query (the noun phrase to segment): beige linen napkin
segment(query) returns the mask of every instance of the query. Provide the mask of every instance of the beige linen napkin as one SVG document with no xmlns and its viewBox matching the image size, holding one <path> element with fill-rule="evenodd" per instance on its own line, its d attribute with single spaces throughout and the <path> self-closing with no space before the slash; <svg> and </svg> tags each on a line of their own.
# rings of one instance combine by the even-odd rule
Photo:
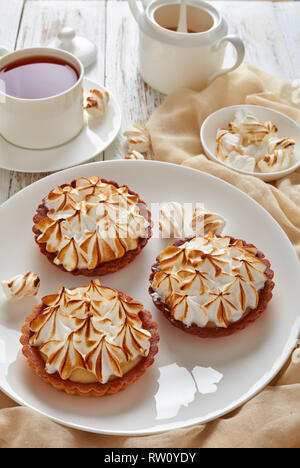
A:
<svg viewBox="0 0 300 468">
<path fill-rule="evenodd" d="M 88 434 L 63 427 L 28 409 L 19 407 L 0 392 L 0 447 L 127 447 L 171 448 L 204 447 L 249 447 L 253 448 L 278 447 L 300 447 L 300 365 L 290 362 L 270 386 L 234 413 L 206 425 L 199 425 L 154 436 L 125 438 Z M 229 75 L 219 78 L 202 92 L 187 90 L 179 90 L 168 97 L 162 106 L 156 110 L 148 124 L 152 139 L 156 159 L 193 167 L 221 178 L 241 189 L 264 206 L 281 225 L 291 240 L 300 256 L 300 171 L 272 185 L 263 182 L 251 176 L 241 176 L 233 171 L 208 160 L 203 156 L 199 138 L 200 126 L 207 115 L 221 107 L 240 103 L 261 104 L 280 110 L 300 122 L 299 92 L 290 85 L 277 78 L 271 77 L 249 66 L 244 66 Z"/>
</svg>

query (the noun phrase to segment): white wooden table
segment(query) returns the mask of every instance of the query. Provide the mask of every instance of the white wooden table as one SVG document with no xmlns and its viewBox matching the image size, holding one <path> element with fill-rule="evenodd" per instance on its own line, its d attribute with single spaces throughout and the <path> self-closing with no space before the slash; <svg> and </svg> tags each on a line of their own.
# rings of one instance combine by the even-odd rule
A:
<svg viewBox="0 0 300 468">
<path fill-rule="evenodd" d="M 127 3 L 123 1 L 87 0 L 0 0 L 0 43 L 13 49 L 47 44 L 57 33 L 61 27 L 69 25 L 75 28 L 77 32 L 88 37 L 98 45 L 99 49 L 97 65 L 88 73 L 89 77 L 98 81 L 106 86 L 117 96 L 122 107 L 123 117 L 122 130 L 135 121 L 145 122 L 164 97 L 148 87 L 142 80 L 138 72 L 137 54 L 138 40 L 138 28 L 130 13 Z M 216 1 L 216 5 L 221 11 L 229 23 L 230 32 L 240 35 L 247 45 L 246 61 L 264 70 L 291 80 L 300 78 L 300 3 L 294 2 L 275 3 L 246 1 L 242 2 L 230 1 Z M 20 174 L 8 171 L 0 170 L 0 204 L 24 187 L 45 176 L 47 174 Z M 104 160 L 121 157 L 124 153 L 121 132 L 119 138 L 104 153 L 99 155 L 96 160 Z"/>
</svg>

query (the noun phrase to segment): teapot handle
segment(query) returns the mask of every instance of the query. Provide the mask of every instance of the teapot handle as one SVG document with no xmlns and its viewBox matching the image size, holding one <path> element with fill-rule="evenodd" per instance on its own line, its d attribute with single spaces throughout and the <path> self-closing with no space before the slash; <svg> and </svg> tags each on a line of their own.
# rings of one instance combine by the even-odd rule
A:
<svg viewBox="0 0 300 468">
<path fill-rule="evenodd" d="M 233 35 L 229 35 L 225 37 L 213 48 L 216 52 L 224 42 L 229 42 L 233 45 L 236 50 L 237 54 L 237 57 L 235 62 L 233 66 L 226 68 L 223 69 L 216 73 L 210 78 L 209 83 L 211 82 L 218 77 L 235 70 L 237 68 L 241 65 L 244 59 L 245 55 L 245 47 L 243 41 L 237 36 Z"/>
<path fill-rule="evenodd" d="M 10 52 L 6 47 L 2 46 L 0 46 L 0 58 L 10 53 Z"/>
</svg>

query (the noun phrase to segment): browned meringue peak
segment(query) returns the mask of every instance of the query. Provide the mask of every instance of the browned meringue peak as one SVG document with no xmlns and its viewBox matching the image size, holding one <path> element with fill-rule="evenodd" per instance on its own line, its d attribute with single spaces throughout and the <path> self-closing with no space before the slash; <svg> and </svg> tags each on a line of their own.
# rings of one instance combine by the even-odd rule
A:
<svg viewBox="0 0 300 468">
<path fill-rule="evenodd" d="M 285 150 L 294 149 L 296 143 L 295 140 L 292 139 L 287 137 L 288 138 L 278 138 L 274 137 L 276 138 L 271 138 L 269 141 L 269 148 L 272 153 L 272 151 L 281 150 Z"/>
<path fill-rule="evenodd" d="M 242 137 L 238 134 L 232 131 L 232 132 L 226 129 L 221 128 L 217 130 L 216 144 L 217 142 L 216 156 L 223 160 L 225 160 L 231 152 L 235 151 L 237 152 L 242 143 Z"/>
<path fill-rule="evenodd" d="M 276 172 L 285 170 L 289 168 L 291 163 L 290 157 L 282 150 L 275 150 L 273 154 L 271 154 L 265 155 L 263 159 L 258 162 L 258 166 L 261 172 L 264 173 Z"/>
<path fill-rule="evenodd" d="M 47 217 L 40 221 L 38 228 L 41 232 L 37 239 L 38 243 L 45 243 L 47 252 L 57 254 L 53 262 L 58 265 L 63 265 L 67 271 L 73 271 L 77 269 L 87 269 L 92 270 L 102 263 L 123 257 L 129 251 L 134 250 L 138 247 L 139 239 L 147 235 L 148 222 L 140 213 L 138 196 L 130 193 L 127 187 L 116 187 L 112 184 L 104 182 L 98 177 L 77 179 L 75 188 L 68 186 L 55 188 L 45 199 L 45 204 L 48 209 Z"/>
<path fill-rule="evenodd" d="M 41 314 L 32 322 L 30 327 L 33 334 L 30 340 L 30 345 L 38 347 L 45 360 L 46 370 L 49 374 L 58 373 L 62 379 L 74 380 L 72 376 L 78 375 L 77 371 L 81 370 L 81 375 L 92 375 L 95 382 L 105 383 L 112 378 L 124 376 L 124 368 L 128 369 L 130 363 L 136 364 L 137 360 L 149 354 L 151 334 L 143 328 L 139 314 L 143 309 L 143 305 L 130 299 L 126 296 L 115 290 L 101 286 L 100 282 L 97 280 L 92 282 L 88 286 L 70 290 L 61 287 L 57 295 L 46 296 L 43 300 L 45 308 Z"/>
<path fill-rule="evenodd" d="M 203 237 L 196 237 L 180 246 L 169 246 L 159 256 L 158 270 L 154 275 L 152 286 L 155 295 L 159 297 L 170 309 L 171 315 L 177 320 L 182 321 L 185 325 L 190 326 L 194 323 L 200 327 L 214 326 L 227 328 L 231 324 L 241 319 L 248 311 L 257 307 L 259 299 L 259 291 L 263 289 L 267 279 L 265 272 L 267 267 L 264 262 L 257 257 L 257 248 L 250 246 L 244 246 L 242 241 L 236 241 L 232 244 L 229 237 L 218 238 L 213 232 Z"/>
<path fill-rule="evenodd" d="M 62 187 L 57 187 L 48 195 L 47 200 L 50 207 L 49 210 L 49 215 L 53 215 L 57 212 L 67 213 L 71 213 L 77 209 L 78 202 L 79 200 L 78 195 L 74 189 L 70 186 Z"/>
<path fill-rule="evenodd" d="M 206 236 L 202 237 L 196 237 L 190 241 L 180 246 L 169 246 L 161 253 L 159 258 L 160 262 L 160 266 L 162 270 L 168 271 L 174 267 L 191 267 L 198 268 L 202 264 L 211 265 L 215 272 L 215 275 L 218 276 L 224 273 L 225 267 L 229 262 L 226 255 L 226 248 L 228 248 L 230 238 L 218 238 L 212 233 L 210 233 Z"/>
<path fill-rule="evenodd" d="M 27 297 L 33 297 L 37 295 L 39 290 L 40 284 L 40 278 L 33 272 L 30 271 L 25 274 L 21 274 L 14 277 L 7 281 L 2 281 L 1 283 L 2 289 L 7 300 L 12 301 L 19 301 Z"/>
</svg>

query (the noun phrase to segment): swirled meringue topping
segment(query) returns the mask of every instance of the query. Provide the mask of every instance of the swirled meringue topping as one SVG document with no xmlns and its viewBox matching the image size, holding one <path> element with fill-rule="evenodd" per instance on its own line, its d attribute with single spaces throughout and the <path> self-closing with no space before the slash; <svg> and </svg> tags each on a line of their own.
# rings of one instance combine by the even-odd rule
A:
<svg viewBox="0 0 300 468">
<path fill-rule="evenodd" d="M 90 116 L 95 117 L 100 117 L 104 116 L 107 111 L 107 108 L 109 103 L 110 97 L 109 93 L 106 90 L 92 89 L 90 91 L 90 96 L 87 97 L 86 104 L 84 108 Z"/>
<path fill-rule="evenodd" d="M 112 378 L 121 377 L 133 367 L 144 357 L 149 354 L 151 333 L 143 328 L 139 314 L 143 309 L 143 305 L 130 299 L 126 296 L 115 290 L 101 286 L 97 279 L 86 286 L 70 290 L 60 287 L 58 294 L 44 297 L 42 301 L 45 308 L 30 324 L 30 328 L 33 334 L 30 339 L 30 345 L 38 348 L 45 361 L 45 368 L 47 373 L 52 374 L 58 372 L 62 379 L 85 383 L 92 382 L 106 383 Z"/>
<path fill-rule="evenodd" d="M 126 141 L 126 147 L 129 153 L 136 151 L 142 153 L 147 153 L 150 148 L 150 138 L 148 130 L 140 124 L 134 123 L 131 128 L 125 131 L 124 134 Z"/>
<path fill-rule="evenodd" d="M 227 328 L 233 323 L 239 320 L 251 310 L 255 309 L 258 305 L 259 299 L 259 291 L 263 289 L 267 279 L 265 263 L 256 256 L 258 252 L 256 248 L 244 246 L 242 241 L 235 241 L 232 245 L 229 237 L 219 238 L 210 232 L 206 237 L 196 237 L 180 246 L 169 246 L 159 256 L 158 270 L 154 275 L 152 286 L 154 298 L 158 298 L 168 307 L 173 318 L 184 323 L 188 327 L 195 323 L 198 327 Z"/>
<path fill-rule="evenodd" d="M 129 192 L 127 187 L 116 187 L 112 184 L 104 182 L 98 177 L 77 179 L 76 186 L 57 187 L 43 200 L 48 210 L 47 217 L 41 220 L 37 226 L 41 233 L 37 238 L 37 242 L 41 244 L 45 243 L 47 252 L 55 254 L 54 264 L 63 266 L 67 271 L 73 271 L 77 269 L 84 269 L 93 270 L 102 263 L 123 257 L 127 252 L 137 248 L 141 237 L 147 237 L 148 221 L 140 213 L 138 196 Z"/>
<path fill-rule="evenodd" d="M 248 114 L 247 111 L 241 110 L 236 113 L 234 121 L 229 123 L 228 129 L 218 129 L 216 140 L 217 145 L 216 150 L 216 157 L 231 167 L 248 172 L 260 172 L 264 173 L 280 171 L 288 168 L 292 165 L 295 151 L 295 141 L 290 138 L 278 138 L 278 129 L 275 124 L 269 121 L 264 123 L 260 123 L 255 116 Z"/>
<path fill-rule="evenodd" d="M 40 278 L 33 272 L 30 271 L 25 274 L 21 274 L 14 277 L 8 281 L 2 281 L 1 284 L 2 288 L 7 300 L 14 301 L 18 301 L 23 299 L 26 297 L 32 297 L 36 296 L 39 290 L 40 284 Z"/>
</svg>

